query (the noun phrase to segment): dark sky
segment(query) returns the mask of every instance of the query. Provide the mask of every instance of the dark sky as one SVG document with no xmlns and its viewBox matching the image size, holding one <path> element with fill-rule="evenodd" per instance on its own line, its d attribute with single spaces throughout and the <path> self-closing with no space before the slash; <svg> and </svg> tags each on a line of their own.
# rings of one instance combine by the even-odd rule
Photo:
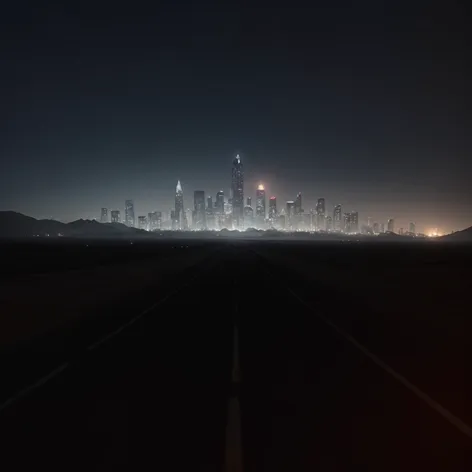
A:
<svg viewBox="0 0 472 472">
<path fill-rule="evenodd" d="M 411 220 L 417 221 L 420 230 L 435 226 L 448 230 L 471 226 L 472 178 L 470 126 L 470 110 L 466 110 L 466 14 L 458 1 L 438 2 L 365 1 L 309 2 L 185 2 L 176 0 L 140 6 L 140 2 L 91 3 L 85 2 L 12 2 L 1 11 L 0 82 L 2 171 L 0 175 L 0 209 L 13 209 L 37 217 L 52 217 L 68 221 L 81 217 L 99 217 L 100 206 L 123 209 L 125 198 L 134 198 L 137 214 L 171 208 L 177 177 L 182 180 L 186 208 L 193 205 L 193 189 L 214 193 L 222 187 L 228 194 L 233 153 L 240 152 L 245 165 L 246 195 L 254 196 L 256 184 L 261 180 L 280 203 L 303 191 L 305 209 L 313 208 L 316 198 L 325 196 L 329 210 L 337 203 L 359 211 L 361 221 L 370 216 L 382 221 L 394 216 L 403 227 Z"/>
</svg>

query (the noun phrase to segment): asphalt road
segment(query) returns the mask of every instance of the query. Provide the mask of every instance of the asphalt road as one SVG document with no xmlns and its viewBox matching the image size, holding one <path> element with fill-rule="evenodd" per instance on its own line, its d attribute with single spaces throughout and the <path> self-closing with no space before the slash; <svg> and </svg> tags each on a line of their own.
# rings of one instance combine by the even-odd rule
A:
<svg viewBox="0 0 472 472">
<path fill-rule="evenodd" d="M 129 314 L 93 340 L 90 335 L 77 340 L 72 356 L 65 358 L 49 356 L 42 376 L 35 367 L 31 382 L 19 397 L 11 387 L 0 415 L 0 468 L 5 471 L 39 469 L 51 471 L 98 470 L 309 471 L 391 471 L 405 470 L 472 471 L 472 434 L 464 418 L 458 417 L 415 382 L 415 373 L 398 371 L 394 353 L 378 355 L 370 346 L 332 322 L 312 301 L 326 295 L 320 287 L 312 286 L 297 290 L 289 271 L 259 253 L 257 245 L 241 243 L 221 247 L 197 267 L 175 278 L 165 293 L 146 294 L 149 310 L 125 308 Z M 23 358 L 19 364 L 14 356 L 2 362 L 9 366 L 7 378 L 13 386 L 16 379 L 30 375 Z M 16 365 L 25 372 L 12 377 Z"/>
</svg>

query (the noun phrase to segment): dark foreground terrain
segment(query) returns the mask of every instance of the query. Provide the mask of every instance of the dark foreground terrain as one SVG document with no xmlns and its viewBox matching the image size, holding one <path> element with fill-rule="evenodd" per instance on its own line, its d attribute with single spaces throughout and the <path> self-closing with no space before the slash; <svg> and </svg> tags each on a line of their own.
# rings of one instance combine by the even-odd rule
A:
<svg viewBox="0 0 472 472">
<path fill-rule="evenodd" d="M 98 470 L 393 471 L 403 470 L 472 471 L 472 319 L 470 305 L 472 246 L 429 244 L 302 243 L 242 241 L 238 242 L 111 243 L 12 244 L 2 246 L 2 260 L 0 336 L 2 380 L 0 391 L 0 468 L 5 471 L 24 470 L 73 471 Z"/>
</svg>

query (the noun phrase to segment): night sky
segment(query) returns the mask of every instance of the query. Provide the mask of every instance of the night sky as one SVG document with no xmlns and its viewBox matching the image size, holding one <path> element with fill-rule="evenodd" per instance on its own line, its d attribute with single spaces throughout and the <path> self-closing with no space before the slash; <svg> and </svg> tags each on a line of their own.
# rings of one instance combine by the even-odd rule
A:
<svg viewBox="0 0 472 472">
<path fill-rule="evenodd" d="M 397 228 L 415 220 L 420 231 L 435 226 L 447 231 L 472 225 L 470 110 L 466 110 L 466 15 L 459 1 L 437 2 L 368 1 L 332 2 L 186 2 L 176 0 L 140 6 L 138 2 L 109 3 L 93 2 L 11 2 L 1 10 L 0 138 L 2 169 L 0 176 L 0 210 L 17 210 L 35 217 L 52 217 L 66 221 L 99 216 L 100 206 L 123 210 L 126 197 L 134 199 L 137 214 L 172 208 L 177 178 L 183 182 L 185 208 L 193 206 L 193 190 L 201 189 L 214 195 L 221 188 L 229 194 L 232 156 L 240 151 L 245 167 L 245 195 L 254 197 L 257 183 L 263 181 L 270 195 L 276 195 L 280 206 L 302 191 L 305 211 L 314 207 L 316 198 L 325 196 L 330 213 L 334 204 L 342 203 L 345 211 L 359 210 L 361 222 L 370 216 L 381 222 L 394 216 Z"/>
</svg>

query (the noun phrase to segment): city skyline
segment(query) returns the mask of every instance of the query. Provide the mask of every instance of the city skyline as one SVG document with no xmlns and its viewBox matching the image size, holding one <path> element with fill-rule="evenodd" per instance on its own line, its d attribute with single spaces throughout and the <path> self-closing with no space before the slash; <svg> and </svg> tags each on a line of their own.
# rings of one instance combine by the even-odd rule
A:
<svg viewBox="0 0 472 472">
<path fill-rule="evenodd" d="M 155 209 L 147 213 L 143 212 L 136 218 L 134 212 L 134 199 L 125 199 L 125 225 L 151 229 L 151 218 L 154 230 L 159 220 L 159 227 L 175 230 L 202 229 L 244 229 L 250 227 L 269 229 L 333 231 L 344 231 L 348 233 L 359 233 L 366 230 L 376 233 L 387 231 L 396 232 L 400 234 L 412 233 L 432 235 L 446 233 L 437 225 L 422 229 L 416 219 L 390 215 L 385 222 L 369 215 L 359 217 L 359 211 L 354 209 L 354 205 L 339 202 L 331 206 L 327 205 L 325 196 L 317 198 L 315 204 L 305 210 L 303 192 L 299 191 L 293 200 L 280 201 L 277 207 L 277 196 L 267 193 L 265 186 L 260 180 L 255 190 L 254 208 L 252 206 L 253 196 L 244 192 L 244 181 L 243 162 L 239 153 L 232 159 L 231 184 L 228 195 L 222 188 L 213 195 L 203 190 L 193 190 L 193 207 L 184 204 L 185 192 L 182 183 L 178 179 L 175 189 L 174 207 Z M 120 211 L 115 208 L 100 207 L 100 216 L 92 218 L 102 222 L 109 222 L 108 214 L 114 214 L 116 222 Z M 239 189 L 238 202 L 243 203 L 241 211 L 235 209 L 233 202 L 235 190 Z M 134 219 L 132 224 L 128 214 L 130 210 Z M 284 220 L 283 225 L 279 219 L 280 214 Z M 309 221 L 305 218 L 312 214 Z M 191 199 L 187 195 L 187 202 Z"/>
<path fill-rule="evenodd" d="M 135 216 L 173 208 L 176 181 L 180 179 L 185 190 L 203 189 L 214 198 L 221 188 L 228 196 L 231 185 L 231 161 L 239 152 L 245 164 L 244 193 L 254 199 L 258 183 L 263 182 L 268 195 L 276 195 L 279 206 L 302 191 L 304 210 L 315 207 L 318 198 L 326 198 L 327 209 L 340 202 L 361 215 L 385 222 L 394 216 L 404 228 L 413 219 L 421 229 L 439 227 L 445 233 L 472 225 L 470 213 L 472 164 L 470 139 L 464 132 L 471 117 L 463 99 L 467 85 L 463 68 L 468 53 L 462 33 L 466 29 L 463 5 L 453 1 L 444 6 L 430 4 L 427 9 L 390 2 L 348 2 L 306 5 L 288 9 L 273 4 L 270 9 L 257 0 L 249 5 L 232 2 L 225 8 L 215 2 L 199 8 L 157 3 L 140 10 L 133 5 L 78 10 L 68 4 L 61 7 L 47 0 L 39 5 L 9 3 L 4 13 L 5 50 L 0 91 L 5 126 L 0 128 L 3 164 L 0 180 L 0 209 L 17 211 L 40 218 L 55 218 L 63 221 L 97 217 L 97 207 L 120 208 L 124 220 L 124 199 L 135 201 Z"/>
<path fill-rule="evenodd" d="M 451 228 L 440 221 L 436 221 L 423 215 L 417 215 L 413 206 L 407 215 L 394 211 L 387 212 L 379 208 L 379 204 L 370 206 L 378 208 L 371 211 L 364 209 L 369 208 L 369 204 L 361 206 L 364 210 L 360 212 L 354 203 L 339 202 L 328 197 L 313 197 L 314 192 L 300 190 L 284 199 L 273 187 L 266 184 L 264 179 L 249 177 L 248 182 L 243 191 L 242 195 L 244 202 L 243 209 L 247 204 L 246 199 L 252 200 L 252 207 L 256 218 L 257 193 L 262 189 L 265 196 L 265 217 L 268 218 L 270 197 L 276 197 L 278 204 L 278 211 L 285 207 L 287 202 L 293 202 L 295 214 L 297 211 L 298 199 L 303 198 L 302 208 L 304 213 L 316 212 L 321 200 L 325 206 L 324 214 L 333 218 L 333 229 L 335 229 L 334 209 L 338 205 L 342 206 L 341 222 L 346 214 L 354 212 L 360 214 L 359 223 L 359 228 L 369 220 L 387 228 L 389 219 L 394 219 L 396 229 L 402 228 L 407 232 L 413 223 L 418 232 L 425 233 L 437 232 L 444 234 L 465 228 Z M 183 214 L 194 207 L 193 194 L 196 190 L 191 189 L 187 190 L 187 203 L 184 202 L 186 185 L 184 179 L 176 179 L 173 184 L 165 185 L 173 188 L 175 192 L 164 199 L 160 198 L 161 203 L 154 204 L 150 199 L 129 198 L 125 197 L 122 204 L 104 205 L 95 206 L 91 211 L 80 212 L 77 217 L 71 216 L 40 215 L 25 213 L 35 217 L 68 222 L 81 218 L 102 221 L 103 210 L 107 211 L 108 221 L 111 221 L 112 213 L 119 216 L 121 222 L 130 226 L 138 227 L 138 217 L 149 215 L 157 211 L 163 215 L 169 214 L 177 211 L 177 205 L 182 208 Z M 234 187 L 232 177 L 224 182 L 226 186 L 213 183 L 213 187 L 220 189 L 212 193 L 203 188 L 205 209 L 207 205 L 207 199 L 211 197 L 216 205 L 218 194 L 224 193 L 219 198 L 220 204 L 227 201 Z M 226 167 L 229 168 L 228 163 L 233 162 L 232 169 L 236 158 L 240 159 L 240 153 L 233 158 L 226 159 Z M 156 194 L 162 195 L 162 188 L 154 189 Z M 108 202 L 118 199 L 106 198 Z M 185 229 L 181 226 L 175 229 Z"/>
</svg>

